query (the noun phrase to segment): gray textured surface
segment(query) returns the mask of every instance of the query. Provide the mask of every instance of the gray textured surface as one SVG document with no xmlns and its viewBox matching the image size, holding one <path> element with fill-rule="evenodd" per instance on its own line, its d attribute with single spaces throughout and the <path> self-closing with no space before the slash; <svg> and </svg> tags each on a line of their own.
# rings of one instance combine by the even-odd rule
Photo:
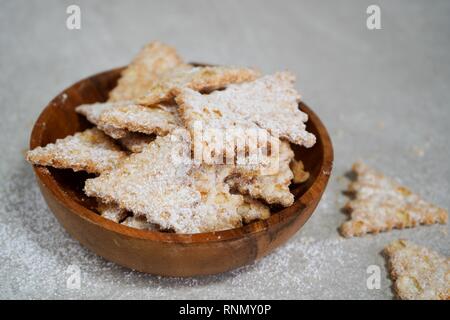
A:
<svg viewBox="0 0 450 320">
<path fill-rule="evenodd" d="M 347 183 L 342 177 L 355 159 L 362 159 L 400 180 L 428 199 L 446 208 L 450 206 L 449 191 L 450 169 L 449 160 L 450 82 L 450 1 L 377 1 L 382 10 L 382 30 L 370 31 L 365 28 L 366 10 L 371 1 L 266 1 L 141 1 L 76 1 L 82 9 L 82 30 L 70 31 L 65 28 L 65 8 L 71 1 L 1 1 L 0 6 L 0 105 L 3 120 L 0 129 L 1 162 L 0 169 L 0 298 L 310 298 L 392 298 L 391 283 L 385 272 L 384 260 L 379 253 L 388 242 L 399 237 L 410 239 L 449 255 L 448 226 L 423 227 L 342 241 L 335 230 L 346 217 L 338 211 L 345 199 L 341 194 Z M 22 159 L 32 125 L 45 104 L 62 89 L 83 77 L 127 63 L 143 44 L 156 38 L 176 46 L 186 59 L 214 63 L 258 66 L 266 72 L 290 68 L 298 77 L 298 87 L 306 101 L 325 122 L 333 139 L 336 159 L 332 179 L 321 204 L 309 222 L 286 246 L 254 265 L 222 275 L 196 279 L 165 279 L 136 273 L 107 262 L 83 248 L 66 234 L 47 209 L 37 189 L 30 166 Z M 380 265 L 382 272 L 381 290 L 366 289 L 366 267 L 372 264 Z M 67 289 L 65 271 L 70 263 L 81 267 L 81 290 Z"/>
</svg>

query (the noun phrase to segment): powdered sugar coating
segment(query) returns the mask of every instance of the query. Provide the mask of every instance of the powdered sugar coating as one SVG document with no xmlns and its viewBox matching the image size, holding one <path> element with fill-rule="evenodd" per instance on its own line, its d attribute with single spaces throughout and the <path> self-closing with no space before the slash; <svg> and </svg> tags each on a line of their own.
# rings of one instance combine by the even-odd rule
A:
<svg viewBox="0 0 450 320">
<path fill-rule="evenodd" d="M 227 67 L 223 66 L 215 67 L 194 67 L 187 65 L 183 65 L 166 72 L 150 89 L 146 94 L 136 100 L 138 104 L 151 105 L 170 100 L 176 96 L 182 88 L 189 88 L 197 91 L 210 90 L 221 88 L 233 83 L 239 83 L 253 80 L 259 75 L 257 71 L 247 68 Z"/>
<path fill-rule="evenodd" d="M 257 200 L 251 198 L 247 196 L 243 196 L 243 202 L 237 209 L 240 216 L 241 216 L 244 223 L 249 223 L 255 220 L 262 220 L 270 218 L 270 209 L 264 204 Z"/>
<path fill-rule="evenodd" d="M 83 105 L 77 107 L 76 112 L 85 115 L 89 121 L 95 124 L 100 129 L 115 139 L 119 139 L 126 138 L 130 132 L 136 132 L 150 134 L 165 135 L 174 129 L 180 126 L 181 123 L 177 114 L 177 106 L 172 106 L 156 105 L 152 107 L 146 107 L 141 105 L 137 105 L 130 101 L 123 101 L 114 103 L 108 102 Z"/>
<path fill-rule="evenodd" d="M 106 202 L 116 202 L 120 207 L 130 211 L 137 215 L 145 215 L 149 222 L 158 224 L 164 229 L 174 228 L 178 232 L 196 231 L 198 226 L 191 223 L 193 215 L 192 208 L 199 204 L 200 196 L 191 186 L 187 174 L 191 167 L 190 154 L 190 146 L 185 135 L 177 136 L 169 135 L 164 137 L 159 137 L 145 148 L 142 152 L 133 154 L 118 167 L 94 179 L 88 179 L 85 184 L 85 191 L 88 196 L 95 196 Z M 175 161 L 174 156 L 178 155 L 180 158 Z"/>
<path fill-rule="evenodd" d="M 180 114 L 185 125 L 194 136 L 200 126 L 204 132 L 218 129 L 223 130 L 228 134 L 240 129 L 245 133 L 253 129 L 266 130 L 268 134 L 288 140 L 296 144 L 311 147 L 315 142 L 315 136 L 306 131 L 305 123 L 308 119 L 307 115 L 298 109 L 299 95 L 293 87 L 294 77 L 290 72 L 282 72 L 266 76 L 251 82 L 231 85 L 222 91 L 216 91 L 206 96 L 188 88 L 182 89 L 176 99 L 180 109 Z M 224 144 L 215 146 L 223 152 L 232 152 L 228 146 Z M 236 133 L 236 138 L 240 137 L 240 133 Z"/>
<path fill-rule="evenodd" d="M 230 166 L 220 165 L 203 165 L 191 171 L 190 176 L 193 180 L 193 187 L 201 193 L 203 210 L 211 210 L 211 217 L 214 213 L 216 217 L 215 230 L 223 230 L 240 227 L 244 221 L 245 223 L 258 219 L 266 219 L 271 215 L 268 207 L 258 201 L 247 198 L 239 194 L 231 194 L 229 185 L 224 180 L 229 176 L 234 169 Z"/>
<path fill-rule="evenodd" d="M 48 144 L 44 147 L 39 147 L 27 152 L 26 159 L 31 163 L 46 166 L 51 166 L 56 168 L 71 169 L 75 171 L 86 171 L 90 173 L 101 173 L 109 170 L 117 165 L 126 158 L 127 154 L 118 147 L 111 138 L 107 136 L 101 131 L 95 128 L 92 128 L 65 138 L 56 140 L 56 142 Z"/>
<path fill-rule="evenodd" d="M 394 287 L 397 294 L 401 299 L 416 300 L 450 300 L 450 258 L 443 256 L 436 252 L 427 248 L 420 246 L 405 240 L 396 240 L 387 246 L 384 250 L 384 252 L 388 258 L 389 262 L 390 275 L 395 282 Z"/>
<path fill-rule="evenodd" d="M 229 229 L 242 225 L 242 216 L 237 212 L 237 208 L 242 204 L 242 196 L 229 194 L 229 188 L 223 181 L 227 173 L 220 168 L 206 167 L 195 167 L 191 159 L 189 133 L 181 129 L 175 133 L 163 137 L 159 137 L 151 143 L 140 153 L 133 154 L 114 169 L 86 182 L 85 191 L 88 196 L 95 196 L 108 203 L 114 203 L 138 216 L 145 216 L 150 223 L 158 224 L 163 229 L 172 229 L 179 233 L 195 233 Z"/>
<path fill-rule="evenodd" d="M 101 130 L 111 137 L 115 139 L 119 139 L 124 137 L 127 135 L 127 131 L 119 128 L 116 128 L 107 124 L 101 124 L 100 121 L 101 114 L 105 111 L 111 109 L 124 105 L 128 104 L 130 102 L 125 102 L 111 103 L 105 102 L 107 103 L 101 103 L 87 104 L 81 105 L 75 108 L 75 111 L 85 116 L 87 120 L 97 126 L 97 128 Z"/>
<path fill-rule="evenodd" d="M 346 207 L 351 213 L 351 219 L 341 225 L 340 231 L 344 237 L 359 236 L 369 233 L 376 233 L 390 230 L 394 228 L 402 229 L 403 228 L 414 227 L 421 224 L 447 223 L 448 215 L 445 210 L 423 200 L 420 196 L 413 193 L 393 180 L 372 169 L 360 162 L 353 164 L 353 170 L 357 175 L 357 180 L 349 184 L 349 191 L 355 193 L 355 199 L 351 200 L 347 203 Z"/>
<path fill-rule="evenodd" d="M 294 197 L 288 188 L 293 178 L 293 174 L 289 166 L 294 157 L 294 154 L 288 142 L 280 142 L 279 155 L 274 155 L 278 164 L 278 170 L 277 170 L 271 174 L 255 174 L 251 172 L 247 172 L 238 168 L 236 173 L 232 175 L 227 179 L 227 183 L 241 193 L 250 195 L 253 198 L 266 200 L 265 201 L 270 204 L 280 204 L 286 207 L 291 205 L 294 201 Z"/>
<path fill-rule="evenodd" d="M 154 84 L 161 76 L 165 72 L 184 63 L 177 53 L 175 49 L 159 42 L 151 42 L 144 47 L 129 65 L 122 73 L 117 85 L 110 93 L 109 100 L 111 102 L 130 100 L 143 96 Z"/>
<path fill-rule="evenodd" d="M 165 135 L 174 129 L 180 127 L 181 123 L 177 113 L 177 106 L 172 106 L 156 105 L 151 107 L 147 107 L 130 103 L 132 104 L 117 105 L 116 107 L 107 108 L 99 115 L 98 122 L 100 126 L 111 127 L 117 129 L 125 130 L 129 132 L 137 132 L 147 134 Z"/>
</svg>

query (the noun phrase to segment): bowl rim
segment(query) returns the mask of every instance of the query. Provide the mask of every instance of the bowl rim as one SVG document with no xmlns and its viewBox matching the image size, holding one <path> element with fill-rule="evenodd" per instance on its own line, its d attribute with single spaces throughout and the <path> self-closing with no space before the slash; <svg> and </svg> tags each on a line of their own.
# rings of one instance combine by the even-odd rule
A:
<svg viewBox="0 0 450 320">
<path fill-rule="evenodd" d="M 321 195 L 325 189 L 333 166 L 333 149 L 330 137 L 325 127 L 320 119 L 302 100 L 299 105 L 303 112 L 308 114 L 308 122 L 314 122 L 323 145 L 323 159 L 320 165 L 319 174 L 311 185 L 292 205 L 281 210 L 267 219 L 252 222 L 247 225 L 237 228 L 219 231 L 191 234 L 180 234 L 136 229 L 114 222 L 102 217 L 97 213 L 85 207 L 76 201 L 60 188 L 55 178 L 51 175 L 46 167 L 32 165 L 36 178 L 41 186 L 49 190 L 53 198 L 72 213 L 91 223 L 115 233 L 127 237 L 160 242 L 188 244 L 219 241 L 228 241 L 263 232 L 277 225 L 302 213 L 302 209 L 314 200 L 314 195 Z M 111 73 L 122 71 L 123 66 L 98 73 L 80 80 L 61 91 L 42 111 L 34 124 L 30 137 L 30 150 L 40 146 L 40 139 L 45 128 L 44 121 L 45 115 L 53 105 L 59 102 L 60 97 L 72 88 L 77 86 L 86 81 Z"/>
</svg>

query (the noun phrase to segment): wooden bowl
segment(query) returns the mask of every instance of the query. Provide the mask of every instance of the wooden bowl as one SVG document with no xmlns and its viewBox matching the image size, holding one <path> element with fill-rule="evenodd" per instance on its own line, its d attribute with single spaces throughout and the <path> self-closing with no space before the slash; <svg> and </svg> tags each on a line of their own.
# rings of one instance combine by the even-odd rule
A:
<svg viewBox="0 0 450 320">
<path fill-rule="evenodd" d="M 194 234 L 190 235 L 140 230 L 117 224 L 98 215 L 95 211 L 95 202 L 83 194 L 82 189 L 88 174 L 66 170 L 34 166 L 34 171 L 41 191 L 50 209 L 64 228 L 83 245 L 106 259 L 132 269 L 153 274 L 168 276 L 194 276 L 220 273 L 249 264 L 263 257 L 285 242 L 303 226 L 315 209 L 326 187 L 332 167 L 333 157 L 332 145 L 327 131 L 315 113 L 301 102 L 299 107 L 310 116 L 306 128 L 317 136 L 316 145 L 309 149 L 293 146 L 296 156 L 300 158 L 311 175 L 306 183 L 293 187 L 292 191 L 296 197 L 295 203 L 287 208 L 271 208 L 273 213 L 269 219 L 252 223 L 240 228 L 217 232 Z M 109 92 L 116 84 L 122 68 L 118 68 L 89 77 L 73 85 L 54 98 L 42 112 L 34 126 L 30 141 L 30 149 L 50 143 L 91 126 L 85 119 L 74 111 L 75 107 L 81 104 L 105 101 Z"/>
</svg>

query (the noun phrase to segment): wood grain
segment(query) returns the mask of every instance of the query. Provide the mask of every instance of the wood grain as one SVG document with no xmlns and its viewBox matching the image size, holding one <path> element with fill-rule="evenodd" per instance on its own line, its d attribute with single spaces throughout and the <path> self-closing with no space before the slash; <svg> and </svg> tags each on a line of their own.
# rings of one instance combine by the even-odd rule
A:
<svg viewBox="0 0 450 320">
<path fill-rule="evenodd" d="M 287 208 L 272 208 L 273 215 L 267 220 L 255 222 L 240 228 L 225 231 L 188 235 L 184 234 L 164 233 L 134 229 L 115 223 L 100 216 L 93 210 L 94 202 L 83 194 L 82 189 L 87 174 L 36 166 L 34 170 L 38 184 L 48 206 L 63 227 L 83 245 L 106 259 L 135 270 L 165 276 L 191 276 L 221 273 L 253 262 L 265 256 L 284 243 L 304 225 L 315 209 L 325 189 L 332 169 L 333 157 L 332 144 L 326 129 L 315 113 L 302 102 L 298 106 L 310 117 L 306 128 L 317 136 L 316 145 L 309 149 L 293 146 L 297 158 L 301 158 L 311 175 L 306 183 L 292 189 L 296 199 L 293 205 Z M 81 104 L 105 101 L 109 92 L 116 84 L 122 68 L 118 68 L 89 77 L 80 81 L 65 90 L 48 104 L 35 123 L 30 140 L 30 149 L 47 144 L 91 126 L 88 122 L 74 111 L 75 107 Z"/>
</svg>

